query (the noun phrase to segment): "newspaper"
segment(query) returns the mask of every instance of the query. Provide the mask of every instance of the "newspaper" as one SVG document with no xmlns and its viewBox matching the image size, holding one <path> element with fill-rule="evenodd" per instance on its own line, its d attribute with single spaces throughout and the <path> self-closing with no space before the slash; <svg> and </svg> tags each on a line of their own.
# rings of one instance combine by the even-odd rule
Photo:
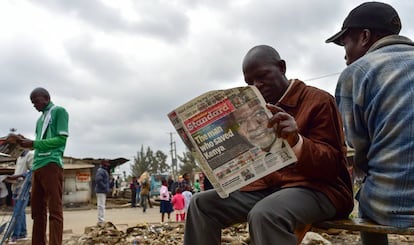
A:
<svg viewBox="0 0 414 245">
<path fill-rule="evenodd" d="M 0 140 L 0 153 L 3 153 L 0 155 L 7 156 L 14 158 L 18 158 L 25 149 L 18 144 L 16 142 L 13 138 L 13 141 L 10 137 L 6 136 L 7 137 L 1 137 Z"/>
<path fill-rule="evenodd" d="M 288 143 L 284 140 L 276 136 L 273 128 L 268 128 L 267 123 L 272 114 L 266 107 L 265 100 L 255 86 L 246 86 L 220 90 L 209 91 L 180 106 L 167 115 L 186 146 L 194 156 L 199 166 L 210 181 L 220 197 L 225 198 L 232 192 L 258 179 L 297 161 L 296 157 Z"/>
</svg>

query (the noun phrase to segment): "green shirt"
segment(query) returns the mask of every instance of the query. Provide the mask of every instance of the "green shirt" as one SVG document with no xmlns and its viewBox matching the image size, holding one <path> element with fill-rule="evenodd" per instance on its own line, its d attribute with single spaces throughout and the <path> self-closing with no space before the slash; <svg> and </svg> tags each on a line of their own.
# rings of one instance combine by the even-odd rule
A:
<svg viewBox="0 0 414 245">
<path fill-rule="evenodd" d="M 36 126 L 36 138 L 33 144 L 33 148 L 35 149 L 33 166 L 31 170 L 35 170 L 45 166 L 50 163 L 55 163 L 63 168 L 63 155 L 65 148 L 66 144 L 66 140 L 68 136 L 68 121 L 69 117 L 67 111 L 63 107 L 55 106 L 51 101 L 42 112 L 42 114 L 37 121 Z M 49 123 L 43 127 L 45 120 Z M 50 120 L 46 119 L 50 117 Z"/>
</svg>

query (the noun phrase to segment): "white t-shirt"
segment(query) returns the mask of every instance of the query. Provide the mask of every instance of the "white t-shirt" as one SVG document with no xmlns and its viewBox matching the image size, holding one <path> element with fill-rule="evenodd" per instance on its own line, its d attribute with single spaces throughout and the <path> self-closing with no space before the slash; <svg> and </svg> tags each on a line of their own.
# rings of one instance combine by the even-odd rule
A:
<svg viewBox="0 0 414 245">
<path fill-rule="evenodd" d="M 188 206 L 189 208 L 190 201 L 192 197 L 192 193 L 189 191 L 185 191 L 183 192 L 182 193 L 183 197 L 184 195 L 185 203 L 185 210 L 188 210 Z"/>
<path fill-rule="evenodd" d="M 14 175 L 18 175 L 23 174 L 27 172 L 31 169 L 33 161 L 33 157 L 34 157 L 33 151 L 29 151 L 23 156 L 19 156 L 17 160 L 16 159 L 16 164 L 15 168 Z M 18 178 L 12 185 L 12 192 L 15 192 L 16 189 L 21 187 L 23 185 L 24 179 L 25 178 Z"/>
<path fill-rule="evenodd" d="M 7 187 L 5 183 L 4 184 L 4 180 L 8 177 L 5 175 L 0 175 L 0 198 L 3 198 L 7 197 L 8 193 Z"/>
</svg>

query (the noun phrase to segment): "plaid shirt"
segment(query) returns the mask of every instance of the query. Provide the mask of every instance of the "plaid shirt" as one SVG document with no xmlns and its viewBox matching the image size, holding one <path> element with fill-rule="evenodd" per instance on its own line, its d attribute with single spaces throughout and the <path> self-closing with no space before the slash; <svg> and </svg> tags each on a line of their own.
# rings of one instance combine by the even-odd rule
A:
<svg viewBox="0 0 414 245">
<path fill-rule="evenodd" d="M 414 226 L 414 42 L 402 36 L 394 35 L 383 38 L 376 42 L 365 55 L 347 67 L 342 73 L 339 79 L 336 90 L 336 99 L 343 117 L 348 144 L 355 149 L 355 164 L 365 171 L 367 175 L 357 197 L 362 215 L 379 223 L 399 227 Z"/>
</svg>

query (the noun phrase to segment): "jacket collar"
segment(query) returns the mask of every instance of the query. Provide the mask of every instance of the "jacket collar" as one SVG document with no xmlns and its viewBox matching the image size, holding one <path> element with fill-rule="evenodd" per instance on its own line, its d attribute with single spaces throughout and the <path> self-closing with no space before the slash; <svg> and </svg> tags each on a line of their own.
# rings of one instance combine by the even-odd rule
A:
<svg viewBox="0 0 414 245">
<path fill-rule="evenodd" d="M 383 47 L 396 44 L 403 44 L 410 45 L 414 46 L 414 44 L 409 38 L 399 35 L 390 35 L 385 37 L 384 37 L 375 42 L 369 49 L 367 52 L 367 53 L 372 52 Z"/>
<path fill-rule="evenodd" d="M 301 94 L 306 85 L 301 81 L 297 79 L 292 79 L 290 80 L 289 80 L 291 84 L 286 92 L 278 103 L 280 105 L 293 108 L 297 106 L 299 102 L 299 98 L 301 97 Z"/>
<path fill-rule="evenodd" d="M 48 102 L 50 103 L 41 111 L 44 113 L 46 113 L 54 104 L 52 102 Z"/>
</svg>

